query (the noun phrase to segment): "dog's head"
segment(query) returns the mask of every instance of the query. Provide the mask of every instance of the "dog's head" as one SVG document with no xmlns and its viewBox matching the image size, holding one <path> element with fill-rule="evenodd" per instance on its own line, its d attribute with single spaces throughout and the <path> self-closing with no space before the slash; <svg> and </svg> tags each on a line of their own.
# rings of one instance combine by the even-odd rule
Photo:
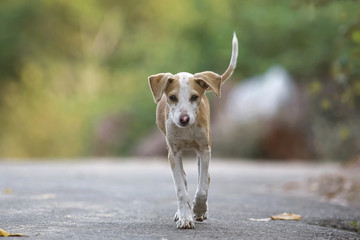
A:
<svg viewBox="0 0 360 240">
<path fill-rule="evenodd" d="M 155 101 L 157 103 L 165 96 L 170 110 L 169 117 L 178 127 L 187 127 L 195 122 L 200 104 L 203 100 L 205 91 L 212 90 L 219 98 L 221 94 L 221 85 L 230 78 L 236 66 L 238 51 L 238 41 L 234 32 L 233 36 L 232 47 L 232 53 L 230 63 L 226 71 L 221 75 L 208 71 L 193 74 L 182 72 L 174 75 L 170 73 L 161 73 L 148 77 L 150 87 Z"/>
<path fill-rule="evenodd" d="M 208 71 L 194 74 L 182 72 L 174 75 L 170 73 L 161 73 L 148 77 L 149 83 L 155 102 L 158 103 L 162 98 L 165 95 L 167 103 L 169 107 L 169 117 L 178 127 L 187 127 L 194 123 L 197 116 L 198 109 L 200 104 L 203 99 L 206 90 L 211 90 L 219 97 L 221 94 L 221 76 L 213 72 Z"/>
</svg>

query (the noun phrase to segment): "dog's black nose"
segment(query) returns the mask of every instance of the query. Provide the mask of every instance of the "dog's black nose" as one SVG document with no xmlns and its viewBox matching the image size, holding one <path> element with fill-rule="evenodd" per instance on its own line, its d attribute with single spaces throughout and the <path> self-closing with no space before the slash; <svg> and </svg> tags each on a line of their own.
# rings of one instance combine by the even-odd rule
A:
<svg viewBox="0 0 360 240">
<path fill-rule="evenodd" d="M 182 126 L 186 126 L 189 122 L 190 121 L 190 117 L 187 115 L 181 115 L 180 118 L 180 123 Z"/>
</svg>

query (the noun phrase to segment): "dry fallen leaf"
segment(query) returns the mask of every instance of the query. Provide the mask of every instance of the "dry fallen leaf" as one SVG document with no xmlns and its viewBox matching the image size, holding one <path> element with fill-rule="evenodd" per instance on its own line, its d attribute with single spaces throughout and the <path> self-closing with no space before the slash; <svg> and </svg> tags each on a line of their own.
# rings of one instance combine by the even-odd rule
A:
<svg viewBox="0 0 360 240">
<path fill-rule="evenodd" d="M 279 215 L 271 216 L 271 219 L 276 220 L 300 220 L 302 216 L 300 215 L 299 215 L 292 213 L 285 213 L 287 212 L 280 214 Z"/>
<path fill-rule="evenodd" d="M 8 237 L 9 235 L 9 233 L 8 233 L 2 229 L 0 229 L 0 236 Z"/>
<path fill-rule="evenodd" d="M 17 233 L 13 233 L 7 232 L 4 230 L 0 228 L 0 237 L 29 237 L 23 234 Z"/>
</svg>

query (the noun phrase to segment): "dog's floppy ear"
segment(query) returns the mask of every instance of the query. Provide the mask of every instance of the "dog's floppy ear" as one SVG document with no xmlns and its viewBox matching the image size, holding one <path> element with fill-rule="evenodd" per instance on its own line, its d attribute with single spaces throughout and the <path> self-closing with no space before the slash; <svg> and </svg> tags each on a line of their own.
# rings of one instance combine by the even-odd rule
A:
<svg viewBox="0 0 360 240">
<path fill-rule="evenodd" d="M 206 90 L 210 89 L 214 92 L 217 97 L 220 97 L 221 95 L 221 76 L 213 72 L 209 71 L 204 71 L 206 72 L 196 73 L 194 76 L 195 80 L 197 81 L 200 86 Z"/>
<path fill-rule="evenodd" d="M 175 77 L 170 73 L 160 73 L 158 74 L 149 76 L 148 79 L 149 83 L 153 96 L 155 102 L 158 103 L 161 99 L 161 98 L 169 80 L 169 79 L 173 79 Z"/>
</svg>

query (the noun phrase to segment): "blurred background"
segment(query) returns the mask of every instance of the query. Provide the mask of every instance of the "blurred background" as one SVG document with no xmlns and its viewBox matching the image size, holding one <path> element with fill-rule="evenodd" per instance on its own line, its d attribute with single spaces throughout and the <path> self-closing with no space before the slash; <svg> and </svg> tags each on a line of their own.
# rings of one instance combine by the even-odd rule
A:
<svg viewBox="0 0 360 240">
<path fill-rule="evenodd" d="M 208 93 L 212 106 L 213 156 L 218 157 L 237 158 L 338 161 L 345 162 L 360 159 L 360 5 L 359 1 L 301 0 L 280 0 L 276 1 L 258 0 L 245 1 L 229 0 L 220 1 L 182 0 L 167 1 L 163 0 L 93 0 L 89 1 L 77 0 L 68 1 L 60 0 L 1 0 L 0 5 L 0 158 L 70 158 L 94 156 L 166 156 L 165 140 L 155 125 L 155 105 L 148 85 L 147 76 L 161 72 L 178 72 L 185 71 L 193 73 L 209 70 L 222 74 L 230 62 L 232 33 L 236 31 L 239 41 L 239 55 L 237 68 L 232 78 L 223 86 L 221 99 L 217 99 L 212 93 Z"/>
</svg>

